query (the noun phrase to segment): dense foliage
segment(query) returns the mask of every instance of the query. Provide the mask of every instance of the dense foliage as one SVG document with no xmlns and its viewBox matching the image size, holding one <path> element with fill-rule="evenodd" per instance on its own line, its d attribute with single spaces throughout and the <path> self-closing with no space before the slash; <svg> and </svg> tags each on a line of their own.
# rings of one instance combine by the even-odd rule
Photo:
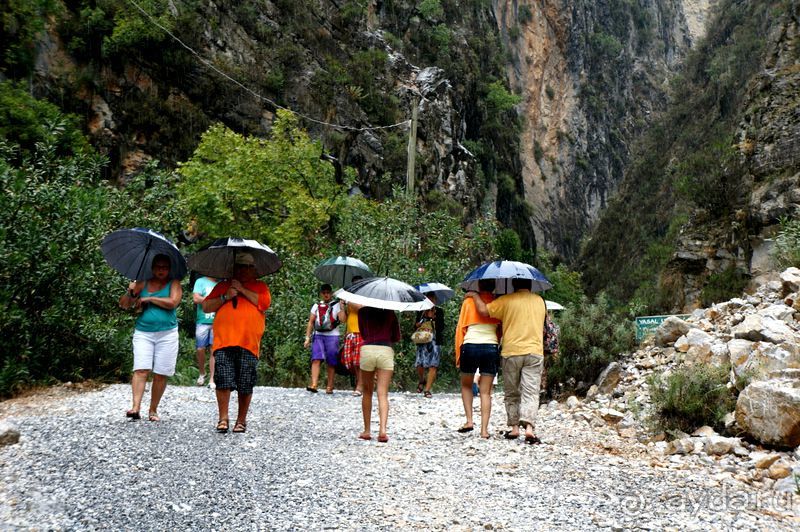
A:
<svg viewBox="0 0 800 532">
<path fill-rule="evenodd" d="M 116 310 L 116 298 L 124 285 L 119 277 L 105 268 L 98 244 L 104 234 L 120 227 L 140 225 L 157 227 L 166 232 L 176 232 L 183 217 L 174 199 L 169 178 L 151 168 L 138 176 L 122 191 L 99 180 L 102 159 L 88 149 L 59 155 L 59 150 L 71 136 L 70 119 L 58 119 L 49 104 L 27 102 L 30 108 L 43 110 L 41 140 L 23 157 L 19 146 L 0 141 L 0 273 L 0 380 L 0 395 L 6 395 L 28 382 L 38 382 L 52 378 L 67 380 L 100 377 L 116 377 L 128 373 L 122 362 L 128 358 L 131 319 Z"/>
<path fill-rule="evenodd" d="M 615 312 L 605 294 L 600 294 L 593 302 L 584 296 L 577 304 L 570 306 L 557 317 L 557 322 L 560 328 L 560 357 L 548 363 L 548 392 L 556 396 L 575 391 L 585 392 L 608 364 L 619 359 L 634 346 L 634 330 L 632 322 L 626 317 Z"/>
</svg>

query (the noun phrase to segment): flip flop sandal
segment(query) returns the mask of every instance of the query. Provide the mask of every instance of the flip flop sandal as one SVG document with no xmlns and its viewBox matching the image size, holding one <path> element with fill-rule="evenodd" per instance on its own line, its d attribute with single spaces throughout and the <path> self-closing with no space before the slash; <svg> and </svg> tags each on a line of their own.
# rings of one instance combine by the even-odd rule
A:
<svg viewBox="0 0 800 532">
<path fill-rule="evenodd" d="M 424 393 L 424 397 L 429 399 L 432 398 L 432 393 L 429 391 L 425 391 Z"/>
<path fill-rule="evenodd" d="M 543 442 L 538 438 L 539 437 L 535 435 L 531 436 L 527 435 L 525 437 L 525 443 L 533 445 L 537 444 L 541 444 Z"/>
<path fill-rule="evenodd" d="M 460 433 L 465 433 L 470 432 L 474 430 L 474 426 L 463 426 L 456 430 Z"/>
<path fill-rule="evenodd" d="M 419 382 L 417 388 L 417 393 L 423 393 L 425 384 L 425 382 Z"/>
<path fill-rule="evenodd" d="M 131 419 L 132 420 L 137 420 L 141 419 L 141 416 L 139 411 L 129 410 L 127 411 L 126 412 L 126 417 Z"/>
<path fill-rule="evenodd" d="M 231 431 L 234 433 L 245 433 L 246 431 L 246 423 L 237 421 L 234 426 L 233 430 Z"/>
<path fill-rule="evenodd" d="M 378 436 L 377 441 L 381 443 L 386 443 L 390 440 L 389 439 L 388 435 L 384 434 Z"/>
<path fill-rule="evenodd" d="M 306 390 L 313 393 L 318 393 L 318 389 L 317 388 L 308 386 L 307 388 L 306 386 Z"/>
<path fill-rule="evenodd" d="M 371 435 L 366 433 L 360 433 L 358 437 L 359 439 L 368 441 L 372 439 Z"/>
<path fill-rule="evenodd" d="M 227 419 L 220 419 L 217 424 L 216 429 L 217 433 L 227 433 L 229 429 L 229 420 Z"/>
<path fill-rule="evenodd" d="M 352 394 L 353 397 L 361 397 L 363 395 L 361 391 L 355 390 L 357 391 L 353 391 Z"/>
<path fill-rule="evenodd" d="M 148 420 L 152 422 L 156 422 L 161 421 L 161 419 L 157 412 L 150 412 L 148 415 Z"/>
<path fill-rule="evenodd" d="M 503 435 L 504 438 L 510 440 L 515 440 L 519 438 L 519 434 L 513 434 L 509 431 L 510 432 L 504 432 Z"/>
</svg>

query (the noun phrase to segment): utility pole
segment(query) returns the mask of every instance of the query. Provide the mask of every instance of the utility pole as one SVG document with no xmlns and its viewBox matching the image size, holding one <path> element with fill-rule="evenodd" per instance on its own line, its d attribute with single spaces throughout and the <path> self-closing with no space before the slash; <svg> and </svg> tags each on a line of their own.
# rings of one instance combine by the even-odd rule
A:
<svg viewBox="0 0 800 532">
<path fill-rule="evenodd" d="M 412 108 L 411 130 L 410 133 L 408 147 L 407 185 L 407 191 L 410 195 L 414 192 L 415 180 L 415 164 L 416 146 L 417 128 L 418 106 L 418 99 L 416 96 L 413 101 Z"/>
</svg>

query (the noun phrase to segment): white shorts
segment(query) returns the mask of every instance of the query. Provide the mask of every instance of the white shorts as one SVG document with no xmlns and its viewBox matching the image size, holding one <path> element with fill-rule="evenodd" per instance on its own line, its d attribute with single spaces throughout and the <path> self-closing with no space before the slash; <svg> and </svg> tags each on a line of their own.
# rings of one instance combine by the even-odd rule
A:
<svg viewBox="0 0 800 532">
<path fill-rule="evenodd" d="M 175 372 L 176 362 L 179 349 L 179 341 L 178 328 L 156 332 L 134 331 L 133 340 L 133 347 L 134 359 L 133 370 L 147 370 L 159 375 L 172 376 Z"/>
</svg>

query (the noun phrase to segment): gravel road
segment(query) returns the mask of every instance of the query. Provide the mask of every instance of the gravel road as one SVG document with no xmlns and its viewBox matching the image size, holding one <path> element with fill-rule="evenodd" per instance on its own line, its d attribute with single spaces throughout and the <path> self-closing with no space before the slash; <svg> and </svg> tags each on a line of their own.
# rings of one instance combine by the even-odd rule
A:
<svg viewBox="0 0 800 532">
<path fill-rule="evenodd" d="M 0 448 L 0 525 L 3 529 L 132 530 L 200 529 L 237 530 L 342 529 L 568 530 L 589 529 L 797 529 L 800 497 L 763 491 L 734 480 L 720 479 L 706 469 L 665 461 L 652 448 L 632 440 L 623 440 L 610 428 L 593 429 L 561 408 L 543 408 L 538 432 L 545 443 L 536 447 L 498 437 L 504 418 L 502 395 L 495 395 L 491 440 L 481 440 L 475 432 L 464 435 L 454 432 L 463 421 L 459 395 L 439 394 L 428 400 L 417 394 L 395 393 L 390 395 L 389 444 L 360 441 L 360 400 L 343 391 L 314 395 L 298 389 L 256 388 L 246 434 L 215 434 L 216 408 L 213 392 L 205 388 L 170 386 L 164 396 L 161 423 L 125 420 L 131 390 L 124 384 L 35 403 L 5 404 L 0 416 L 20 428 L 21 443 Z"/>
</svg>

